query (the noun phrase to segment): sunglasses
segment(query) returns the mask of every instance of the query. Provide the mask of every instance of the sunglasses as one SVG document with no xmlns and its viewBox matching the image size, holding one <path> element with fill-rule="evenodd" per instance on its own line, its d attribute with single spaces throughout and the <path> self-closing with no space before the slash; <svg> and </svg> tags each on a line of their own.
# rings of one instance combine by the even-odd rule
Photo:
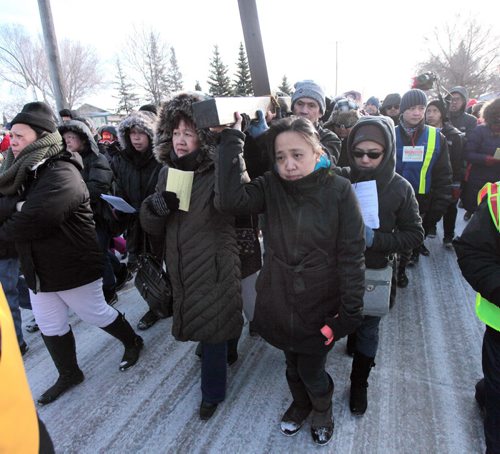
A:
<svg viewBox="0 0 500 454">
<path fill-rule="evenodd" d="M 366 155 L 368 158 L 373 160 L 377 159 L 383 155 L 383 153 L 375 152 L 370 151 L 366 152 L 358 150 L 354 150 L 352 153 L 355 158 L 362 158 Z"/>
<path fill-rule="evenodd" d="M 400 107 L 400 105 L 389 105 L 385 107 L 386 110 L 397 109 L 401 108 Z"/>
<path fill-rule="evenodd" d="M 338 124 L 333 124 L 333 128 L 334 127 L 341 129 L 348 129 L 353 127 L 354 125 L 355 124 L 350 125 Z"/>
</svg>

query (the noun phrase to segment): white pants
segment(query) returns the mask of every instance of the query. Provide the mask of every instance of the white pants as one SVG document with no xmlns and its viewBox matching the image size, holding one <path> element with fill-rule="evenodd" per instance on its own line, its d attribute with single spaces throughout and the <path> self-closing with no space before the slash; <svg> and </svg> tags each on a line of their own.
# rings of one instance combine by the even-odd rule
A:
<svg viewBox="0 0 500 454">
<path fill-rule="evenodd" d="M 47 336 L 61 336 L 70 331 L 69 320 L 69 307 L 83 320 L 88 323 L 101 328 L 109 325 L 117 318 L 118 312 L 106 303 L 102 289 L 102 278 L 98 280 L 76 288 L 57 292 L 39 292 L 35 294 L 30 289 L 30 295 L 33 313 L 42 333 Z"/>
</svg>

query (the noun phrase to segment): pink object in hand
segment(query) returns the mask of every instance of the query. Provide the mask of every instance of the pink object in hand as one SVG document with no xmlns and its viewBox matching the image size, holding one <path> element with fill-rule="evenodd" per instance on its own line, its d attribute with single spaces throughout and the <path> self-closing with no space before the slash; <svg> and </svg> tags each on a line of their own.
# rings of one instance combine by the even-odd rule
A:
<svg viewBox="0 0 500 454">
<path fill-rule="evenodd" d="M 334 334 L 332 330 L 328 325 L 324 325 L 320 330 L 323 336 L 327 338 L 327 341 L 325 341 L 325 345 L 329 345 L 334 339 Z"/>
</svg>

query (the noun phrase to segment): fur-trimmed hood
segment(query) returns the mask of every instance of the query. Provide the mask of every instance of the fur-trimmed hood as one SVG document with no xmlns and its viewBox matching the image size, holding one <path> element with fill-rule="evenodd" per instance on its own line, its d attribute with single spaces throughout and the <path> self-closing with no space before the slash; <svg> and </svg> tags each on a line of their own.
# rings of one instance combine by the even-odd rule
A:
<svg viewBox="0 0 500 454">
<path fill-rule="evenodd" d="M 154 144 L 154 155 L 158 162 L 165 164 L 172 165 L 171 151 L 173 151 L 172 135 L 175 121 L 179 114 L 186 116 L 194 124 L 192 104 L 207 99 L 207 96 L 200 92 L 183 92 L 176 95 L 172 98 L 161 105 L 156 126 L 156 130 Z M 200 144 L 200 161 L 204 161 L 208 159 L 212 162 L 216 146 L 216 134 L 207 129 L 197 129 L 196 130 Z"/>
<path fill-rule="evenodd" d="M 85 139 L 89 142 L 90 149 L 94 154 L 99 155 L 99 149 L 97 144 L 90 130 L 86 124 L 81 121 L 77 120 L 70 120 L 62 123 L 58 128 L 61 135 L 67 132 L 72 132 Z"/>
<path fill-rule="evenodd" d="M 359 120 L 360 116 L 359 111 L 354 109 L 351 109 L 347 111 L 342 111 L 334 110 L 331 115 L 329 119 L 323 126 L 333 131 L 333 125 L 345 125 L 346 128 L 351 127 Z"/>
<path fill-rule="evenodd" d="M 143 130 L 149 137 L 151 145 L 152 147 L 154 140 L 154 130 L 156 117 L 152 112 L 144 111 L 140 111 L 132 113 L 121 122 L 118 127 L 118 138 L 122 149 L 130 149 L 131 145 L 130 138 L 130 129 L 135 126 Z"/>
<path fill-rule="evenodd" d="M 490 126 L 494 123 L 500 121 L 500 98 L 496 98 L 485 105 L 482 110 L 482 116 L 486 124 Z"/>
</svg>

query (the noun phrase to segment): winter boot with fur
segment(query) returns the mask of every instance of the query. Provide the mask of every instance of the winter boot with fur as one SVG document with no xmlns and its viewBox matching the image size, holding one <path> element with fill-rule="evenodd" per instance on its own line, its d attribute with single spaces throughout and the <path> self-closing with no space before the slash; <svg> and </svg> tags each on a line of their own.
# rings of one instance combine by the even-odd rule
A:
<svg viewBox="0 0 500 454">
<path fill-rule="evenodd" d="M 313 407 L 311 425 L 311 433 L 314 443 L 321 445 L 326 445 L 331 439 L 333 435 L 334 425 L 334 421 L 332 413 L 332 399 L 334 387 L 333 381 L 328 374 L 329 384 L 329 390 L 323 396 L 315 396 L 308 392 Z"/>
<path fill-rule="evenodd" d="M 287 382 L 292 395 L 293 401 L 282 417 L 280 427 L 283 434 L 287 436 L 293 436 L 299 431 L 312 409 L 312 404 L 306 389 L 303 383 L 300 379 L 296 381 L 291 380 L 287 373 Z"/>
<path fill-rule="evenodd" d="M 75 340 L 71 328 L 70 331 L 62 336 L 47 336 L 42 334 L 43 339 L 51 357 L 59 373 L 59 377 L 54 385 L 47 390 L 39 397 L 37 401 L 40 405 L 44 405 L 53 402 L 61 395 L 84 380 L 84 375 L 78 366 L 76 352 Z"/>
<path fill-rule="evenodd" d="M 351 380 L 350 399 L 349 403 L 351 412 L 355 415 L 362 415 L 366 412 L 367 406 L 367 398 L 368 378 L 370 371 L 374 364 L 374 358 L 366 356 L 360 352 L 356 351 L 354 355 L 351 374 Z"/>
<path fill-rule="evenodd" d="M 129 322 L 125 319 L 124 315 L 119 312 L 117 318 L 109 325 L 102 328 L 106 332 L 121 341 L 125 347 L 125 351 L 121 362 L 119 368 L 120 371 L 124 371 L 135 365 L 139 358 L 141 349 L 143 348 L 143 339 L 135 333 Z"/>
</svg>

